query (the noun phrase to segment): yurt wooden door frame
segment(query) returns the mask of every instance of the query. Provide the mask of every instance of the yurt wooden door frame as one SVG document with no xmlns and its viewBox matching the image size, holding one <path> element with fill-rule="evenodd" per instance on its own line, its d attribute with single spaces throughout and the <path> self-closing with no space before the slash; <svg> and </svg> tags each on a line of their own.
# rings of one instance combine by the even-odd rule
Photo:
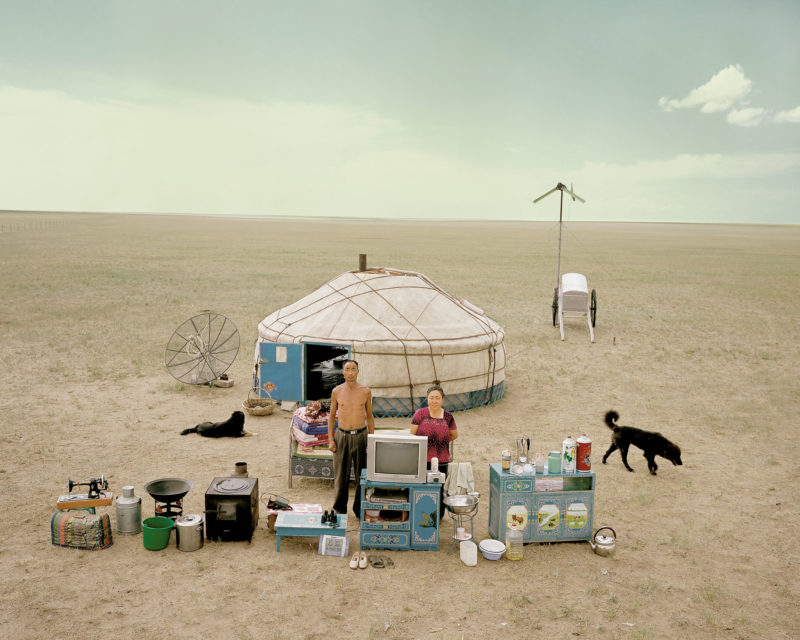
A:
<svg viewBox="0 0 800 640">
<path fill-rule="evenodd" d="M 312 368 L 319 363 L 344 354 L 350 355 L 350 349 L 347 345 L 318 343 L 275 343 L 259 342 L 258 381 L 259 393 L 261 397 L 269 396 L 278 401 L 303 402 L 316 400 L 330 396 L 329 390 L 325 391 L 320 373 Z"/>
</svg>

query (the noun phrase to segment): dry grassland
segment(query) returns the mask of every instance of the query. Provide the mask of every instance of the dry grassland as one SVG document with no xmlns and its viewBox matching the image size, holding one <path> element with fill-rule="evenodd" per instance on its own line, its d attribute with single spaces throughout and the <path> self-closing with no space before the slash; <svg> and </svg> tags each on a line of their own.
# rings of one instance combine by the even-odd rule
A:
<svg viewBox="0 0 800 640">
<path fill-rule="evenodd" d="M 299 221 L 166 216 L 4 213 L 0 243 L 0 361 L 5 378 L 1 389 L 0 546 L 0 638 L 160 638 L 193 635 L 220 638 L 693 638 L 796 638 L 800 628 L 798 442 L 800 335 L 800 227 L 574 223 L 567 227 L 561 270 L 585 273 L 598 294 L 597 343 L 590 345 L 585 324 L 570 321 L 564 343 L 551 323 L 550 304 L 556 277 L 557 225 L 546 223 Z M 612 525 L 619 535 L 616 558 L 600 558 L 584 543 L 526 546 L 524 559 L 465 567 L 446 543 L 436 552 L 395 552 L 395 569 L 352 571 L 342 559 L 319 556 L 309 539 L 287 539 L 276 554 L 274 536 L 261 520 L 252 542 L 207 543 L 196 553 L 145 550 L 140 536 L 115 536 L 112 548 L 94 553 L 51 546 L 49 524 L 57 495 L 65 493 L 67 480 L 106 474 L 115 492 L 132 483 L 150 516 L 153 503 L 142 487 L 152 479 L 177 476 L 193 481 L 184 512 L 202 513 L 204 491 L 213 477 L 230 473 L 235 461 L 246 460 L 263 493 L 280 493 L 294 502 L 332 503 L 332 485 L 303 478 L 287 489 L 288 413 L 246 420 L 256 438 L 215 441 L 177 435 L 199 421 L 224 419 L 247 397 L 257 323 L 273 310 L 294 301 L 345 270 L 356 269 L 358 253 L 368 253 L 370 265 L 422 271 L 446 290 L 483 308 L 506 329 L 507 395 L 494 406 L 458 414 L 457 459 L 472 461 L 483 502 L 475 524 L 478 539 L 487 536 L 489 466 L 517 435 L 531 435 L 535 449 L 555 449 L 566 434 L 591 436 L 597 477 L 595 526 Z M 181 385 L 163 367 L 164 345 L 181 321 L 207 308 L 233 319 L 243 339 L 230 390 Z M 683 447 L 684 467 L 661 462 L 658 477 L 651 477 L 638 451 L 629 457 L 636 473 L 625 472 L 618 455 L 599 465 L 610 438 L 602 416 L 613 407 L 625 423 L 661 431 Z"/>
</svg>

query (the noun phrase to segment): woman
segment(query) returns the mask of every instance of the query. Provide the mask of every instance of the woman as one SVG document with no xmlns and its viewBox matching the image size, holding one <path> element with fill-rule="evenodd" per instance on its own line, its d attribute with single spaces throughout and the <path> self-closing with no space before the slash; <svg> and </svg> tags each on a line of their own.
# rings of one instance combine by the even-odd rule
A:
<svg viewBox="0 0 800 640">
<path fill-rule="evenodd" d="M 451 413 L 443 409 L 444 393 L 441 386 L 433 385 L 427 389 L 427 400 L 428 406 L 417 410 L 412 418 L 411 435 L 428 436 L 428 448 L 427 457 L 429 470 L 431 458 L 437 457 L 439 462 L 439 471 L 446 474 L 450 459 L 449 443 L 458 437 L 457 426 Z"/>
</svg>

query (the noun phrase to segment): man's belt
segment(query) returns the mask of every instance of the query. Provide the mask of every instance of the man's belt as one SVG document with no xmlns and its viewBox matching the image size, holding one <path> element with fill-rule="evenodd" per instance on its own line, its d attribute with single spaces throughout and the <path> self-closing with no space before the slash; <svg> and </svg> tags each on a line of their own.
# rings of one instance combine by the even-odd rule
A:
<svg viewBox="0 0 800 640">
<path fill-rule="evenodd" d="M 349 435 L 353 435 L 357 434 L 362 433 L 367 430 L 366 426 L 360 429 L 354 430 L 350 430 L 338 429 L 343 433 Z"/>
</svg>

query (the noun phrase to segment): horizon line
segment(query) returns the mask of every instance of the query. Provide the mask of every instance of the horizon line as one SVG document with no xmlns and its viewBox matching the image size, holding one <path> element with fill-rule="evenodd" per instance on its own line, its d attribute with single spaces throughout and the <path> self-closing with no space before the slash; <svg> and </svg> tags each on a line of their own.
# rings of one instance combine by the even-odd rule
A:
<svg viewBox="0 0 800 640">
<path fill-rule="evenodd" d="M 408 222 L 460 222 L 483 223 L 538 223 L 557 224 L 558 220 L 511 218 L 473 218 L 394 217 L 348 216 L 325 216 L 278 214 L 207 213 L 199 212 L 158 212 L 136 211 L 93 211 L 18 209 L 0 209 L 0 214 L 15 214 L 100 215 L 140 215 L 194 217 L 208 217 L 234 219 L 294 220 L 333 221 Z M 763 226 L 797 226 L 800 222 L 796 223 L 713 221 L 635 220 L 599 220 L 570 218 L 569 223 L 625 224 L 667 224 L 710 225 Z"/>
</svg>

